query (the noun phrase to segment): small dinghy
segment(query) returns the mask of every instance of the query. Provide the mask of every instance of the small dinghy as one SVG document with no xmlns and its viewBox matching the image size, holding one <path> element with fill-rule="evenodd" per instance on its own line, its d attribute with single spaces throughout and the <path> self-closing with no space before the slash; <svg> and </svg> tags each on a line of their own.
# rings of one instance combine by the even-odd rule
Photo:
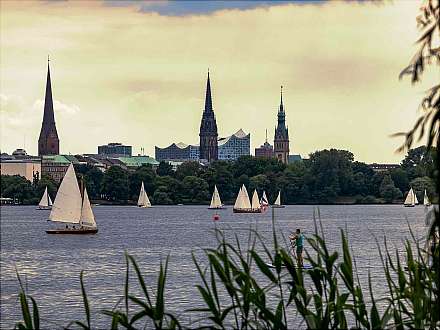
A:
<svg viewBox="0 0 440 330">
<path fill-rule="evenodd" d="M 140 190 L 140 192 L 137 205 L 139 206 L 137 207 L 148 208 L 152 206 L 147 194 L 144 187 L 144 182 L 142 182 Z"/>
<path fill-rule="evenodd" d="M 79 188 L 73 164 L 71 163 L 62 181 L 51 210 L 49 217 L 49 221 L 66 224 L 64 229 L 63 227 L 46 230 L 46 233 L 51 234 L 94 234 L 98 232 L 97 225 L 95 219 L 88 196 L 86 188 L 84 187 L 82 196 Z"/>
<path fill-rule="evenodd" d="M 48 190 L 46 185 L 46 187 L 44 193 L 38 205 L 37 209 L 42 210 L 49 210 L 52 208 L 52 204 L 53 204 L 49 194 L 48 195 Z"/>
<path fill-rule="evenodd" d="M 411 188 L 407 195 L 407 196 L 404 202 L 404 206 L 407 207 L 413 207 L 418 204 L 418 202 L 417 197 L 412 188 Z"/>
<path fill-rule="evenodd" d="M 217 188 L 215 184 L 214 189 L 214 190 L 209 208 L 210 209 L 225 209 L 225 207 L 223 207 L 222 201 L 221 201 L 219 193 Z"/>
<path fill-rule="evenodd" d="M 279 192 L 277 198 L 272 206 L 274 208 L 284 208 L 285 206 L 281 204 L 281 195 L 279 190 Z"/>
</svg>

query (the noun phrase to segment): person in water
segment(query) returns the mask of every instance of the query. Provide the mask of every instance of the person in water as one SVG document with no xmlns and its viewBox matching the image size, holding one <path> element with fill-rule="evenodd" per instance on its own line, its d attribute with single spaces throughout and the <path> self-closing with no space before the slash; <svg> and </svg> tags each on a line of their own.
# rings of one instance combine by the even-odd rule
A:
<svg viewBox="0 0 440 330">
<path fill-rule="evenodd" d="M 290 240 L 292 245 L 292 250 L 296 247 L 296 255 L 297 261 L 299 266 L 303 267 L 303 258 L 302 253 L 303 255 L 304 236 L 301 233 L 300 229 L 298 228 L 295 233 L 292 233 L 289 237 Z"/>
</svg>

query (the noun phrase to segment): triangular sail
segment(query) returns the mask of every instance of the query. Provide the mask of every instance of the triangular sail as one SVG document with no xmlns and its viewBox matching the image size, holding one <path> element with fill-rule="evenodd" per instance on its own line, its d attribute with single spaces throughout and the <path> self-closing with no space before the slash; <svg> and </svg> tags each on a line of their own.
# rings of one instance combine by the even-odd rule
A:
<svg viewBox="0 0 440 330">
<path fill-rule="evenodd" d="M 50 207 L 54 204 L 53 203 L 49 194 L 48 195 L 48 204 Z"/>
<path fill-rule="evenodd" d="M 418 201 L 416 196 L 412 188 L 411 188 L 407 195 L 407 196 L 404 202 L 404 205 L 414 205 L 418 204 Z"/>
<path fill-rule="evenodd" d="M 277 198 L 274 203 L 274 205 L 281 205 L 281 196 L 279 191 Z"/>
<path fill-rule="evenodd" d="M 38 205 L 40 207 L 47 207 L 51 205 L 52 205 L 51 200 L 49 204 L 50 196 L 49 198 L 47 187 L 46 187 L 43 195 Z"/>
<path fill-rule="evenodd" d="M 268 206 L 269 202 L 268 204 L 268 201 L 265 191 L 263 191 L 262 197 L 260 202 L 261 206 Z"/>
<path fill-rule="evenodd" d="M 144 196 L 145 200 L 145 207 L 150 207 L 152 206 L 148 196 L 145 190 L 144 189 L 145 198 Z"/>
<path fill-rule="evenodd" d="M 69 223 L 79 223 L 80 221 L 82 204 L 82 200 L 73 164 L 71 163 L 68 168 L 66 173 L 62 181 L 53 204 L 49 219 L 53 221 Z"/>
<path fill-rule="evenodd" d="M 250 199 L 246 188 L 243 184 L 242 188 L 242 192 L 243 206 L 244 209 L 249 209 L 251 208 L 251 204 Z"/>
<path fill-rule="evenodd" d="M 234 205 L 234 209 L 237 209 L 242 208 L 242 188 L 241 186 L 238 194 Z"/>
<path fill-rule="evenodd" d="M 218 208 L 222 206 L 221 200 L 216 186 L 215 184 L 214 190 L 211 201 L 210 207 L 213 208 Z"/>
<path fill-rule="evenodd" d="M 252 199 L 252 203 L 251 205 L 252 209 L 259 209 L 261 206 L 259 200 L 258 194 L 256 190 L 255 189 L 253 195 Z"/>
<path fill-rule="evenodd" d="M 425 188 L 424 195 L 424 199 L 423 203 L 425 206 L 429 206 L 430 204 L 430 202 Z"/>
<path fill-rule="evenodd" d="M 84 188 L 84 193 L 81 212 L 81 219 L 80 224 L 83 226 L 92 227 L 96 227 L 95 217 L 94 216 L 88 196 L 86 188 Z"/>
</svg>

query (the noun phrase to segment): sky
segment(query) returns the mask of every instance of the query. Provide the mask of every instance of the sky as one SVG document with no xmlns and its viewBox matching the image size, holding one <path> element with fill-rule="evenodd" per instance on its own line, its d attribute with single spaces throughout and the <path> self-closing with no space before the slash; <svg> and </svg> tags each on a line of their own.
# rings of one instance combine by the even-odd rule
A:
<svg viewBox="0 0 440 330">
<path fill-rule="evenodd" d="M 208 69 L 210 73 L 214 108 L 220 137 L 229 136 L 241 128 L 251 135 L 251 152 L 265 141 L 265 129 L 272 144 L 282 84 L 286 122 L 289 128 L 291 154 L 300 154 L 304 157 L 317 150 L 332 148 L 351 150 L 357 160 L 369 163 L 397 163 L 405 156 L 394 152 L 403 139 L 389 137 L 392 133 L 409 130 L 418 117 L 417 107 L 425 91 L 439 76 L 426 75 L 423 84 L 412 86 L 408 79 L 399 81 L 399 73 L 408 63 L 416 49 L 418 1 L 400 1 L 377 3 L 362 1 L 275 1 L 207 1 L 174 2 L 166 1 L 125 2 L 117 1 L 50 1 L 28 2 L 1 1 L 0 6 L 0 83 L 1 151 L 10 153 L 17 148 L 25 148 L 29 154 L 35 154 L 43 113 L 48 54 L 50 62 L 56 124 L 60 141 L 60 152 L 65 154 L 96 153 L 98 145 L 116 142 L 132 145 L 136 155 L 143 146 L 146 154 L 154 156 L 154 146 L 166 147 L 174 142 L 197 143 Z"/>
</svg>

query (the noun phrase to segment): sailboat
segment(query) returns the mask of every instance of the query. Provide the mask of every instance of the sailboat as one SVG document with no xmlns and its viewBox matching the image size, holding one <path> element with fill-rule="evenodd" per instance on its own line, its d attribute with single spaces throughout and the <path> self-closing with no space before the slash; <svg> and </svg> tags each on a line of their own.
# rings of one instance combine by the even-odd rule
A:
<svg viewBox="0 0 440 330">
<path fill-rule="evenodd" d="M 233 212 L 236 213 L 261 213 L 261 209 L 260 204 L 258 199 L 258 195 L 255 190 L 254 192 L 253 199 L 253 203 L 251 204 L 246 188 L 243 184 L 237 196 L 237 198 L 233 208 Z"/>
<path fill-rule="evenodd" d="M 265 208 L 269 206 L 268 200 L 266 195 L 265 191 L 263 191 L 262 198 L 260 200 L 261 207 Z"/>
<path fill-rule="evenodd" d="M 274 208 L 284 208 L 285 206 L 281 204 L 281 197 L 280 190 L 278 194 L 278 195 L 273 205 L 271 206 Z"/>
<path fill-rule="evenodd" d="M 52 201 L 48 193 L 47 185 L 44 192 L 44 193 L 38 205 L 37 209 L 44 210 L 50 210 L 52 207 Z"/>
<path fill-rule="evenodd" d="M 424 198 L 423 205 L 426 206 L 430 206 L 431 204 L 431 203 L 429 199 L 425 188 L 424 193 Z"/>
<path fill-rule="evenodd" d="M 417 197 L 412 188 L 411 188 L 407 195 L 407 196 L 404 202 L 404 206 L 407 207 L 413 207 L 418 204 L 418 202 Z"/>
<path fill-rule="evenodd" d="M 152 206 L 147 194 L 144 188 L 144 183 L 142 182 L 140 190 L 140 192 L 137 205 L 139 206 L 137 207 L 147 208 Z"/>
<path fill-rule="evenodd" d="M 67 226 L 64 228 L 45 230 L 47 234 L 94 234 L 98 232 L 96 221 L 91 207 L 86 188 L 84 186 L 83 195 L 82 197 L 78 184 L 73 164 L 70 164 L 60 186 L 51 210 L 49 217 L 49 221 L 63 223 Z M 72 224 L 72 228 L 68 226 Z"/>
<path fill-rule="evenodd" d="M 209 208 L 210 209 L 224 209 L 223 205 L 221 201 L 219 193 L 217 188 L 215 184 L 214 189 L 214 190 Z"/>
</svg>

